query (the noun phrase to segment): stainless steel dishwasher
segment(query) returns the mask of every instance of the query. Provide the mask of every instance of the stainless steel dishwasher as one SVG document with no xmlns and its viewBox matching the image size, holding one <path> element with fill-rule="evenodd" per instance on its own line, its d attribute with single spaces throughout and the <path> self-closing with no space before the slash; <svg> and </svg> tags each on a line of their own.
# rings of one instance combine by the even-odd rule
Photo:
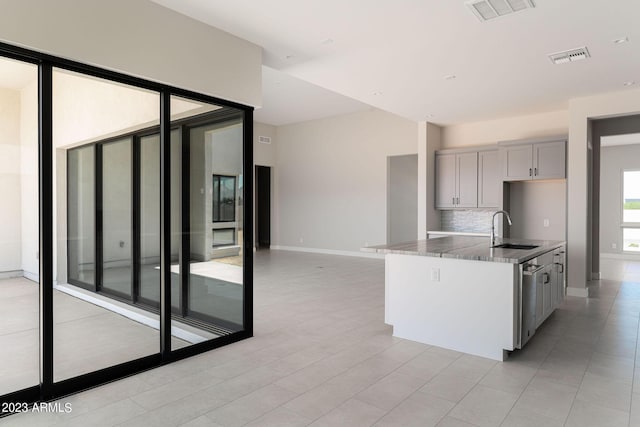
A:
<svg viewBox="0 0 640 427">
<path fill-rule="evenodd" d="M 536 310 L 538 282 L 542 280 L 542 272 L 546 266 L 537 264 L 537 257 L 520 265 L 521 270 L 520 291 L 520 325 L 519 344 L 518 348 L 522 348 L 535 333 L 536 327 Z"/>
</svg>

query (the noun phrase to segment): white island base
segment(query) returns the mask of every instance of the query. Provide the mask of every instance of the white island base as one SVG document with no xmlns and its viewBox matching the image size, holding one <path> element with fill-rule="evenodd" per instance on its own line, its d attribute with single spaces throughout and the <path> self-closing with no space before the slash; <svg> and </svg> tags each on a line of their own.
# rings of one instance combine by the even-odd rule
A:
<svg viewBox="0 0 640 427">
<path fill-rule="evenodd" d="M 513 350 L 518 342 L 519 316 L 519 268 L 518 264 L 387 253 L 385 257 L 385 322 L 393 327 L 394 336 L 501 361 L 506 358 L 508 350 Z"/>
</svg>

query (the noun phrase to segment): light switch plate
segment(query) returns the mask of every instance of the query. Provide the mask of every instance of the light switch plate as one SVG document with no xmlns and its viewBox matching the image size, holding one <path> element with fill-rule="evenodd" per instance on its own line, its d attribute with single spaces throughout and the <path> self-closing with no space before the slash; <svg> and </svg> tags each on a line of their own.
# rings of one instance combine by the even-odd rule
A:
<svg viewBox="0 0 640 427">
<path fill-rule="evenodd" d="M 438 268 L 432 268 L 431 271 L 431 281 L 438 282 L 440 281 L 440 272 Z"/>
</svg>

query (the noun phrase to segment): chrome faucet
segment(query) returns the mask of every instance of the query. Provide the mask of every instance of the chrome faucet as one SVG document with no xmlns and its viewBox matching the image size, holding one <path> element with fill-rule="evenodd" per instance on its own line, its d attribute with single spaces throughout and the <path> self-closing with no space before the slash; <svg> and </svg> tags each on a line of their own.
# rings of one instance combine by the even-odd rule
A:
<svg viewBox="0 0 640 427">
<path fill-rule="evenodd" d="M 490 236 L 491 242 L 490 247 L 494 247 L 495 245 L 495 234 L 494 227 L 495 219 L 496 215 L 501 213 L 505 215 L 510 226 L 512 225 L 512 222 L 510 216 L 508 212 L 503 210 L 502 210 L 495 212 L 492 217 L 491 224 L 491 232 Z"/>
</svg>

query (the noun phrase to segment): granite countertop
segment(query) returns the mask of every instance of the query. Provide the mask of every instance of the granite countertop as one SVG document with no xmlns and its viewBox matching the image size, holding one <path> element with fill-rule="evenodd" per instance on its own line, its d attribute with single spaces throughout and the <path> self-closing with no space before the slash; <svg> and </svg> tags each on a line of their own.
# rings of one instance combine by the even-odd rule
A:
<svg viewBox="0 0 640 427">
<path fill-rule="evenodd" d="M 490 237 L 490 233 L 486 232 L 487 233 L 479 232 L 459 232 L 445 231 L 429 230 L 431 231 L 427 231 L 427 235 L 450 236 L 481 236 Z"/>
<path fill-rule="evenodd" d="M 539 247 L 530 250 L 495 248 L 489 248 L 489 238 L 472 236 L 450 236 L 435 239 L 412 241 L 396 244 L 371 246 L 360 249 L 365 252 L 371 252 L 385 254 L 399 254 L 473 260 L 519 264 L 564 245 L 565 241 L 534 240 L 507 238 L 503 239 L 497 238 L 496 244 L 507 243 L 535 245 Z"/>
</svg>

